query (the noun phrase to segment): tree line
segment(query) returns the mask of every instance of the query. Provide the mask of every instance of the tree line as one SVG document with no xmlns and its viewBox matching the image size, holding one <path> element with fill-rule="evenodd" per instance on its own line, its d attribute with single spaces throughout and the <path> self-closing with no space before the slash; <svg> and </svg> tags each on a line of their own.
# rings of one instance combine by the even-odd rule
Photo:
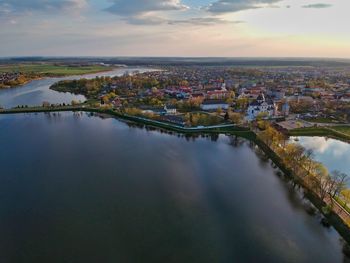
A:
<svg viewBox="0 0 350 263">
<path fill-rule="evenodd" d="M 343 206 L 347 209 L 347 205 L 350 201 L 350 191 L 347 187 L 347 183 L 350 177 L 345 173 L 336 170 L 331 172 L 321 163 L 314 160 L 314 154 L 312 150 L 308 150 L 299 144 L 290 142 L 287 137 L 268 123 L 264 122 L 265 126 L 261 125 L 263 130 L 258 133 L 258 137 L 280 157 L 283 163 L 293 174 L 295 176 L 301 180 L 305 186 L 319 196 L 322 201 L 327 201 L 328 197 L 331 201 L 340 199 Z"/>
</svg>

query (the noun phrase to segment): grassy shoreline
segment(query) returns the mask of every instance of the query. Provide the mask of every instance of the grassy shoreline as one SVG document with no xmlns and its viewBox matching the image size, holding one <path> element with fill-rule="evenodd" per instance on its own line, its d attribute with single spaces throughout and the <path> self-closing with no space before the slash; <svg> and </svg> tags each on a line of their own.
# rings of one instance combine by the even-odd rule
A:
<svg viewBox="0 0 350 263">
<path fill-rule="evenodd" d="M 198 134 L 202 133 L 213 134 L 227 134 L 236 135 L 245 138 L 250 139 L 255 137 L 255 133 L 251 131 L 247 128 L 238 127 L 218 128 L 205 127 L 200 129 L 194 129 L 178 126 L 168 123 L 163 123 L 149 119 L 149 120 L 142 118 L 134 116 L 127 115 L 113 110 L 107 109 L 101 109 L 89 107 L 75 106 L 64 106 L 64 107 L 42 108 L 44 107 L 21 108 L 8 109 L 4 110 L 0 110 L 0 114 L 11 114 L 34 113 L 57 112 L 79 111 L 106 114 L 110 116 L 129 121 L 142 124 L 153 127 L 160 128 L 171 131 L 186 134 Z"/>
<path fill-rule="evenodd" d="M 67 106 L 65 107 L 43 108 L 44 107 L 28 108 L 19 108 L 8 110 L 0 110 L 0 114 L 12 114 L 33 113 L 78 111 L 98 113 L 104 114 L 124 120 L 170 131 L 181 133 L 186 135 L 197 134 L 213 134 L 217 135 L 222 134 L 226 134 L 233 135 L 244 138 L 255 143 L 264 154 L 284 173 L 286 177 L 293 181 L 294 184 L 302 187 L 308 200 L 317 208 L 344 239 L 350 245 L 350 228 L 346 224 L 337 214 L 332 211 L 329 213 L 324 213 L 322 209 L 327 204 L 323 201 L 306 186 L 298 177 L 294 176 L 292 171 L 286 167 L 281 158 L 252 131 L 247 128 L 237 127 L 211 129 L 207 128 L 199 129 L 195 130 L 169 124 L 165 123 L 164 124 L 150 120 L 143 119 L 133 116 L 126 115 L 115 111 L 81 106 Z M 308 132 L 302 131 L 299 128 L 298 131 L 293 133 L 297 136 L 301 136 L 302 133 L 305 136 L 324 136 L 329 134 L 328 130 L 320 129 L 318 134 L 315 130 L 308 129 Z"/>
<path fill-rule="evenodd" d="M 323 210 L 323 208 L 328 205 L 322 200 L 310 189 L 296 176 L 294 175 L 292 171 L 285 166 L 281 158 L 267 145 L 260 139 L 259 139 L 257 135 L 253 141 L 278 168 L 291 180 L 297 185 L 303 188 L 305 192 L 305 197 L 319 210 L 328 221 L 332 225 L 348 244 L 350 244 L 350 229 L 348 225 L 333 211 L 326 213 Z"/>
<path fill-rule="evenodd" d="M 290 130 L 287 135 L 294 136 L 310 136 L 308 137 L 318 136 L 329 137 L 335 139 L 340 140 L 344 142 L 350 143 L 350 135 L 344 133 L 336 130 L 336 127 L 312 127 L 308 128 L 301 128 Z M 343 126 L 345 127 L 349 127 L 349 131 L 350 130 L 350 126 Z"/>
</svg>

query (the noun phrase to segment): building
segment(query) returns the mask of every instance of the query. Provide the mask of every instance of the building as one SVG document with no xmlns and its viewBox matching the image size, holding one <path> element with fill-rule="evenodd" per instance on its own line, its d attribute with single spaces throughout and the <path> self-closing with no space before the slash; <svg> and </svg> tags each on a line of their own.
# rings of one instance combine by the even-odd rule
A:
<svg viewBox="0 0 350 263">
<path fill-rule="evenodd" d="M 282 105 L 281 110 L 281 114 L 286 117 L 289 116 L 290 110 L 290 106 L 288 102 L 289 101 L 285 101 Z"/>
<path fill-rule="evenodd" d="M 112 102 L 113 106 L 116 108 L 118 108 L 122 106 L 122 102 L 120 98 L 118 97 L 116 97 Z"/>
<path fill-rule="evenodd" d="M 350 102 L 350 94 L 346 94 L 342 96 L 340 100 L 340 101 L 345 102 Z"/>
<path fill-rule="evenodd" d="M 284 89 L 280 89 L 272 90 L 271 89 L 267 91 L 267 95 L 268 95 L 275 99 L 276 100 L 280 100 L 284 98 L 285 96 L 285 91 Z"/>
<path fill-rule="evenodd" d="M 183 117 L 179 116 L 169 115 L 165 115 L 160 117 L 162 121 L 168 122 L 174 124 L 184 127 L 186 124 L 185 119 L 184 121 Z"/>
<path fill-rule="evenodd" d="M 271 117 L 275 115 L 276 107 L 271 98 L 270 97 L 266 97 L 262 92 L 257 98 L 256 100 L 249 104 L 247 112 L 247 119 L 249 120 L 253 120 L 260 114 L 265 114 L 268 116 L 266 117 Z"/>
<path fill-rule="evenodd" d="M 175 106 L 170 105 L 166 105 L 165 104 L 164 109 L 166 113 L 166 114 L 171 115 L 175 115 L 177 112 L 177 110 Z"/>
<path fill-rule="evenodd" d="M 175 106 L 173 106 L 165 105 L 165 106 L 160 108 L 146 107 L 141 107 L 143 113 L 151 113 L 159 115 L 175 115 L 177 114 L 177 110 Z"/>
<path fill-rule="evenodd" d="M 216 90 L 212 91 L 208 91 L 206 95 L 206 98 L 209 99 L 226 99 L 230 97 L 230 92 L 229 92 L 226 90 Z"/>
<path fill-rule="evenodd" d="M 207 111 L 211 111 L 221 109 L 227 110 L 229 108 L 229 104 L 222 100 L 204 100 L 200 107 L 202 108 L 200 109 Z"/>
</svg>

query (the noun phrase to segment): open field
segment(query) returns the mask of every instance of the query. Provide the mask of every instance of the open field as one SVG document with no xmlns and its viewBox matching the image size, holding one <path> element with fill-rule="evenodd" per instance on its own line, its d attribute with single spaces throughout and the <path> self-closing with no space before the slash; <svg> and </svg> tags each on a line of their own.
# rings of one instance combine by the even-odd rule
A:
<svg viewBox="0 0 350 263">
<path fill-rule="evenodd" d="M 0 73 L 10 72 L 14 72 L 31 73 L 52 76 L 59 76 L 76 75 L 80 75 L 84 74 L 93 73 L 109 70 L 111 68 L 107 67 L 98 65 L 87 65 L 89 66 L 82 65 L 78 65 L 44 64 L 18 64 L 14 65 L 6 65 L 0 66 Z"/>
</svg>

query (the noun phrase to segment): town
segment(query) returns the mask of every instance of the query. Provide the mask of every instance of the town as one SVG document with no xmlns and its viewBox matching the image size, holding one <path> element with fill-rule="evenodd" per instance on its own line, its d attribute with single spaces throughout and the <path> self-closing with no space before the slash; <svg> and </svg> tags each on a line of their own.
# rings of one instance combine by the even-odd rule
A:
<svg viewBox="0 0 350 263">
<path fill-rule="evenodd" d="M 55 90 L 85 95 L 90 103 L 97 107 L 115 109 L 131 115 L 136 115 L 184 126 L 206 126 L 230 122 L 239 125 L 248 126 L 252 121 L 261 119 L 276 122 L 281 129 L 291 129 L 321 125 L 325 123 L 338 124 L 344 124 L 349 122 L 350 102 L 350 69 L 346 68 L 300 67 L 271 67 L 247 68 L 225 67 L 187 66 L 163 66 L 160 70 L 143 73 L 136 72 L 129 72 L 120 77 L 101 77 L 91 80 L 84 79 L 71 81 L 61 81 L 50 87 Z"/>
<path fill-rule="evenodd" d="M 50 0 L 0 0 L 0 263 L 46 262 L 197 263 L 266 262 L 291 263 L 350 263 L 350 0 Z"/>
</svg>

